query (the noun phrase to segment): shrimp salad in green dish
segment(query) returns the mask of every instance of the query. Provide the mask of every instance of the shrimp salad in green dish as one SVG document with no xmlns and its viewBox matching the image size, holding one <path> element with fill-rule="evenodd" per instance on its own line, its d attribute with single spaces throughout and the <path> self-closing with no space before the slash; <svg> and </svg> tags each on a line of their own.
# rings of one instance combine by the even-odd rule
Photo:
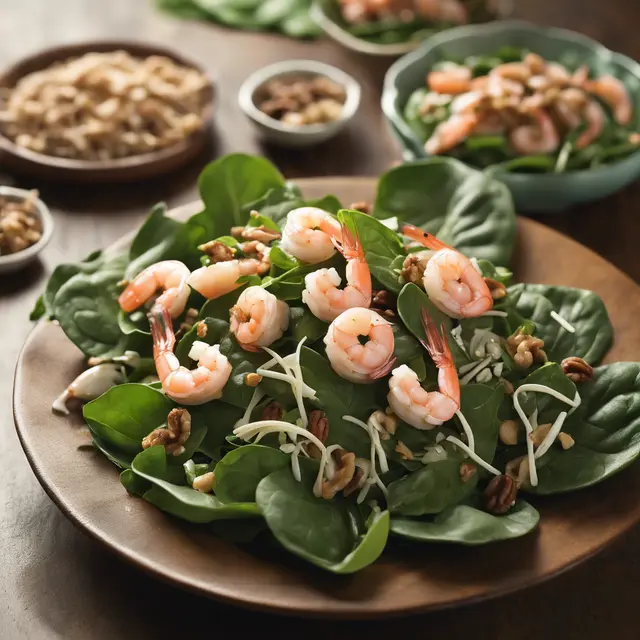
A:
<svg viewBox="0 0 640 640">
<path fill-rule="evenodd" d="M 411 128 L 425 143 L 425 149 L 430 155 L 447 154 L 479 168 L 493 167 L 514 172 L 558 173 L 592 168 L 620 160 L 637 151 L 640 146 L 640 134 L 636 131 L 638 119 L 628 90 L 622 81 L 610 74 L 596 75 L 586 65 L 576 66 L 570 58 L 565 61 L 549 61 L 530 51 L 507 47 L 490 56 L 471 56 L 460 62 L 445 61 L 437 65 L 426 75 L 426 87 L 417 89 L 410 97 L 405 107 L 404 116 Z"/>
<path fill-rule="evenodd" d="M 202 210 L 183 222 L 170 216 L 162 205 L 156 206 L 128 246 L 97 252 L 81 263 L 58 266 L 31 317 L 55 320 L 85 355 L 89 367 L 55 402 L 52 410 L 63 415 L 79 400 L 95 447 L 117 466 L 125 489 L 169 514 L 238 544 L 259 544 L 270 537 L 295 555 L 326 570 L 343 575 L 363 569 L 382 555 L 390 535 L 419 542 L 476 545 L 523 536 L 536 528 L 540 516 L 527 496 L 572 491 L 600 482 L 633 462 L 640 448 L 640 363 L 598 365 L 612 343 L 612 328 L 602 300 L 593 291 L 538 284 L 513 284 L 508 265 L 515 239 L 515 214 L 506 186 L 452 159 L 436 158 L 392 169 L 380 178 L 375 203 L 344 206 L 332 195 L 310 202 L 265 159 L 237 154 L 213 162 L 201 174 Z"/>
</svg>

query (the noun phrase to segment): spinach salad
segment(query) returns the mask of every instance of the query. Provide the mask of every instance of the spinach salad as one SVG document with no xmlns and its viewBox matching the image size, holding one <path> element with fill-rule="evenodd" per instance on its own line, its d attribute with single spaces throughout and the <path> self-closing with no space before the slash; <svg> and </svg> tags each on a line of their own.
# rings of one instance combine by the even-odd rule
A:
<svg viewBox="0 0 640 640">
<path fill-rule="evenodd" d="M 612 75 L 597 73 L 569 54 L 557 61 L 547 61 L 535 53 L 517 48 L 504 47 L 492 55 L 470 56 L 462 60 L 447 60 L 435 65 L 426 78 L 426 86 L 416 89 L 409 98 L 404 109 L 404 118 L 430 155 L 447 154 L 475 167 L 526 173 L 558 173 L 589 169 L 620 160 L 639 150 L 640 136 L 637 132 L 639 119 L 630 93 L 622 81 Z"/>
<path fill-rule="evenodd" d="M 82 409 L 95 446 L 120 470 L 123 487 L 165 512 L 239 544 L 272 539 L 301 558 L 333 573 L 353 573 L 377 560 L 391 535 L 417 541 L 475 545 L 522 536 L 534 530 L 540 517 L 527 496 L 572 491 L 598 483 L 632 463 L 640 448 L 640 363 L 599 364 L 612 342 L 612 328 L 602 300 L 591 291 L 538 284 L 513 284 L 507 265 L 514 247 L 515 217 L 507 187 L 453 160 L 436 158 L 392 169 L 381 177 L 371 213 L 361 204 L 346 208 L 332 195 L 310 202 L 265 159 L 237 154 L 222 158 L 205 168 L 199 181 L 204 208 L 184 222 L 170 217 L 162 204 L 155 206 L 127 249 L 96 252 L 80 263 L 57 266 L 31 317 L 55 319 L 88 359 L 89 367 L 54 404 L 63 413 L 71 396 L 88 401 Z"/>
</svg>

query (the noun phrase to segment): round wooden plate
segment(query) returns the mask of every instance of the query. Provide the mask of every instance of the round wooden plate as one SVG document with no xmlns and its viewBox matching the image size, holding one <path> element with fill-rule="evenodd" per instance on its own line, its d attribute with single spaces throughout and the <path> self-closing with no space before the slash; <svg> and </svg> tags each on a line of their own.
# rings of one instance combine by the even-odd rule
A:
<svg viewBox="0 0 640 640">
<path fill-rule="evenodd" d="M 0 133 L 0 166 L 24 172 L 46 180 L 82 183 L 130 182 L 155 177 L 177 169 L 196 157 L 211 136 L 213 111 L 214 85 L 211 81 L 210 99 L 202 114 L 203 127 L 185 139 L 169 147 L 152 152 L 111 160 L 77 160 L 45 155 L 20 147 Z M 194 68 L 208 76 L 206 70 L 199 64 L 169 49 L 156 45 L 124 41 L 97 41 L 78 44 L 59 46 L 44 50 L 21 60 L 0 74 L 0 89 L 13 87 L 24 76 L 70 58 L 76 58 L 91 52 L 104 52 L 124 50 L 136 57 L 144 58 L 154 55 L 165 56 L 184 66 Z"/>
<path fill-rule="evenodd" d="M 362 618 L 429 610 L 466 603 L 504 594 L 551 577 L 596 553 L 640 520 L 640 465 L 635 465 L 601 485 L 571 494 L 533 500 L 542 515 L 539 530 L 521 539 L 473 548 L 442 545 L 427 546 L 391 540 L 380 561 L 353 576 L 334 576 L 284 554 L 265 549 L 251 552 L 226 543 L 196 526 L 171 518 L 141 499 L 129 496 L 119 482 L 116 469 L 90 446 L 90 438 L 78 414 L 68 419 L 51 413 L 51 402 L 84 366 L 80 352 L 65 338 L 59 326 L 44 322 L 33 330 L 19 358 L 15 382 L 14 411 L 19 436 L 33 470 L 50 497 L 81 529 L 139 567 L 166 581 L 211 597 L 241 605 L 296 615 Z M 600 257 L 570 239 L 528 219 L 519 219 L 515 265 L 517 280 L 582 287 L 594 290 L 604 298 L 616 330 L 616 339 L 607 361 L 640 360 L 640 289 L 630 279 Z M 377 182 L 369 178 L 325 178 L 299 181 L 307 197 L 316 198 L 333 192 L 345 203 L 371 199 Z M 194 212 L 199 205 L 195 204 L 175 212 L 180 218 Z"/>
</svg>

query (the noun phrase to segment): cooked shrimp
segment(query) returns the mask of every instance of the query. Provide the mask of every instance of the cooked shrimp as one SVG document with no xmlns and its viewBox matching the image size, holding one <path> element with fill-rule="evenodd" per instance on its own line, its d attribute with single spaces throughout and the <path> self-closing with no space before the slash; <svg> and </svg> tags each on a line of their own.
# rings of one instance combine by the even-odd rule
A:
<svg viewBox="0 0 640 640">
<path fill-rule="evenodd" d="M 472 72 L 468 67 L 462 66 L 456 66 L 442 70 L 430 72 L 427 76 L 427 84 L 430 90 L 443 94 L 448 94 L 455 95 L 467 92 L 471 89 Z"/>
<path fill-rule="evenodd" d="M 468 11 L 460 0 L 414 0 L 415 7 L 419 15 L 428 20 L 436 22 L 448 22 L 460 25 L 468 23 Z"/>
<path fill-rule="evenodd" d="M 528 81 L 532 74 L 529 65 L 524 62 L 511 62 L 498 65 L 492 69 L 489 75 L 494 76 L 518 82 L 524 84 Z"/>
<path fill-rule="evenodd" d="M 586 106 L 584 110 L 584 117 L 587 123 L 587 128 L 579 137 L 576 142 L 576 148 L 581 149 L 586 147 L 599 137 L 603 129 L 605 122 L 605 116 L 602 108 L 598 102 L 591 100 Z"/>
<path fill-rule="evenodd" d="M 535 120 L 534 124 L 521 125 L 512 131 L 510 135 L 510 141 L 515 150 L 522 155 L 543 154 L 552 152 L 556 150 L 560 142 L 560 138 L 553 122 L 546 112 L 542 109 L 537 109 L 531 114 Z"/>
<path fill-rule="evenodd" d="M 442 242 L 432 235 L 412 225 L 404 225 L 401 232 L 427 248 L 437 250 L 425 267 L 423 282 L 426 293 L 437 308 L 450 317 L 461 318 L 477 317 L 492 309 L 493 300 L 488 287 L 481 275 L 466 256 Z"/>
<path fill-rule="evenodd" d="M 394 336 L 390 323 L 371 309 L 363 308 L 353 308 L 345 311 L 332 322 L 324 339 L 326 347 L 326 354 L 334 371 L 343 378 L 358 383 L 371 383 L 389 373 L 395 361 L 394 352 Z M 361 343 L 361 338 L 367 340 Z"/>
<path fill-rule="evenodd" d="M 192 288 L 208 299 L 215 299 L 232 291 L 241 286 L 237 281 L 242 276 L 258 274 L 261 269 L 261 261 L 252 258 L 239 260 L 235 259 L 216 263 L 193 271 L 187 281 Z"/>
<path fill-rule="evenodd" d="M 389 383 L 389 392 L 387 399 L 392 410 L 404 421 L 418 429 L 431 429 L 453 418 L 460 406 L 460 384 L 451 353 L 445 335 L 443 326 L 440 333 L 427 313 L 423 308 L 422 319 L 427 338 L 425 346 L 438 369 L 438 391 L 428 392 L 420 385 L 417 374 L 405 364 L 393 370 Z"/>
<path fill-rule="evenodd" d="M 270 345 L 281 337 L 289 325 L 289 308 L 285 301 L 278 300 L 276 296 L 260 286 L 251 286 L 242 292 L 236 303 L 230 310 L 231 329 L 241 347 L 248 351 L 259 351 L 261 347 Z"/>
<path fill-rule="evenodd" d="M 466 113 L 475 111 L 483 102 L 485 99 L 485 93 L 481 91 L 469 91 L 458 95 L 452 100 L 450 108 L 452 113 L 455 114 Z"/>
<path fill-rule="evenodd" d="M 586 90 L 594 94 L 602 99 L 609 105 L 613 112 L 614 117 L 618 123 L 624 126 L 631 122 L 633 111 L 633 105 L 629 94 L 625 86 L 619 79 L 609 75 L 605 75 L 596 80 L 584 82 Z"/>
<path fill-rule="evenodd" d="M 425 144 L 425 150 L 430 154 L 436 155 L 447 151 L 456 146 L 472 133 L 475 127 L 478 123 L 478 116 L 474 113 L 466 113 L 462 114 L 454 114 L 447 120 L 438 125 L 430 138 Z"/>
<path fill-rule="evenodd" d="M 190 370 L 180 364 L 174 353 L 175 341 L 171 320 L 166 310 L 162 309 L 151 313 L 149 317 L 153 342 L 154 359 L 158 376 L 165 394 L 171 399 L 183 405 L 199 405 L 221 397 L 223 388 L 229 379 L 232 368 L 226 356 L 220 353 L 219 345 L 212 346 L 200 341 L 195 341 L 188 356 L 197 361 L 197 369 Z"/>
<path fill-rule="evenodd" d="M 313 264 L 325 261 L 336 253 L 332 238 L 340 238 L 340 225 L 337 220 L 324 210 L 313 207 L 302 207 L 288 213 L 280 244 L 281 248 L 300 260 Z"/>
<path fill-rule="evenodd" d="M 190 294 L 188 283 L 190 272 L 187 266 L 177 260 L 166 260 L 151 265 L 145 269 L 132 280 L 120 295 L 118 299 L 119 304 L 123 311 L 129 313 L 137 309 L 150 300 L 157 291 L 162 289 L 163 293 L 157 298 L 154 304 L 159 307 L 166 309 L 171 317 L 175 318 L 183 312 Z"/>
<path fill-rule="evenodd" d="M 346 275 L 347 286 L 342 289 L 338 288 L 342 281 L 335 268 L 325 269 L 320 269 L 305 276 L 305 289 L 302 294 L 302 299 L 316 317 L 327 322 L 331 322 L 345 310 L 356 307 L 368 308 L 371 304 L 372 288 L 371 274 L 364 256 L 364 251 L 357 238 L 355 240 L 347 230 L 342 228 L 342 243 L 338 244 L 340 251 L 347 260 Z"/>
</svg>

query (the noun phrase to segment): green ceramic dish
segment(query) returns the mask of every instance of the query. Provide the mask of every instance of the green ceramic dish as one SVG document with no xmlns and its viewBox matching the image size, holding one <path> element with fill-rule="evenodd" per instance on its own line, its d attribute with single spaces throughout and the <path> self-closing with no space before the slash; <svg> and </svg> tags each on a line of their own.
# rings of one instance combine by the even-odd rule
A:
<svg viewBox="0 0 640 640">
<path fill-rule="evenodd" d="M 522 21 L 506 21 L 487 24 L 461 27 L 444 32 L 430 39 L 419 49 L 398 60 L 389 70 L 386 76 L 382 100 L 382 110 L 403 147 L 405 160 L 428 157 L 422 142 L 415 136 L 402 116 L 403 109 L 411 92 L 424 84 L 426 74 L 435 63 L 448 57 L 462 57 L 492 53 L 504 45 L 529 49 L 552 61 L 570 52 L 598 74 L 611 73 L 622 80 L 635 100 L 635 122 L 640 126 L 640 64 L 625 56 L 611 51 L 595 41 L 574 32 L 552 28 L 542 28 Z M 511 190 L 518 210 L 523 212 L 540 213 L 559 212 L 577 204 L 603 198 L 623 188 L 640 177 L 640 151 L 623 160 L 594 169 L 558 174 L 521 174 L 504 172 L 496 173 L 496 177 L 506 183 Z"/>
</svg>

